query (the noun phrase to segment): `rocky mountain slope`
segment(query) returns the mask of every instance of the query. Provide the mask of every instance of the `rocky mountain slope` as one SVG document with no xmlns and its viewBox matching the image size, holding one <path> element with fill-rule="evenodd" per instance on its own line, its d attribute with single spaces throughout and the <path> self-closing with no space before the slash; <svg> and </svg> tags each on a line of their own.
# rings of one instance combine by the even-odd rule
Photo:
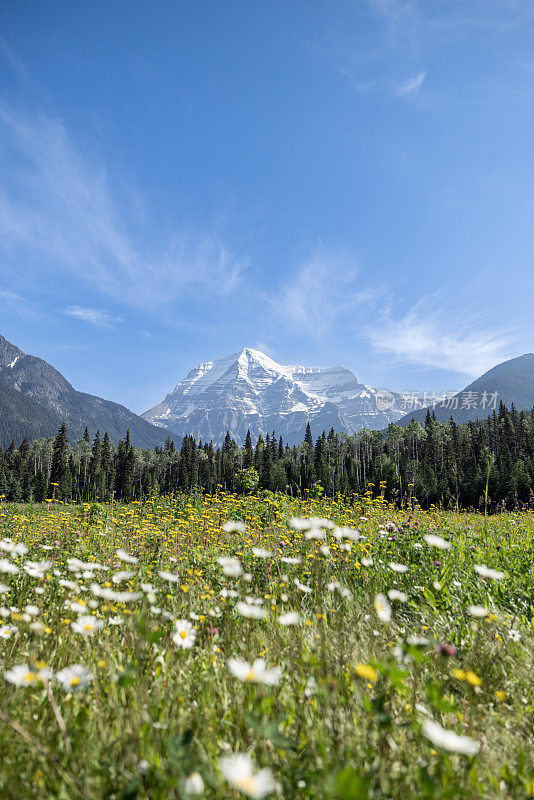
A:
<svg viewBox="0 0 534 800">
<path fill-rule="evenodd" d="M 102 434 L 107 431 L 112 441 L 117 442 L 124 437 L 129 427 L 132 444 L 144 447 L 154 447 L 165 443 L 167 434 L 119 404 L 77 391 L 70 384 L 53 366 L 41 359 L 27 354 L 0 335 L 0 445 L 6 447 L 14 437 L 17 442 L 27 435 L 31 438 L 53 436 L 63 421 L 67 424 L 69 439 L 75 441 L 82 437 L 86 424 L 92 437 L 99 428 Z"/>
<path fill-rule="evenodd" d="M 319 368 L 280 365 L 259 350 L 245 348 L 240 352 L 197 366 L 157 405 L 142 415 L 147 421 L 180 435 L 190 434 L 196 438 L 220 444 L 228 430 L 239 444 L 243 443 L 249 428 L 253 439 L 274 431 L 290 444 L 302 442 L 308 420 L 314 437 L 332 429 L 350 433 L 362 428 L 383 428 L 403 415 L 400 396 L 386 391 L 380 391 L 362 384 L 350 370 L 342 366 Z"/>
</svg>

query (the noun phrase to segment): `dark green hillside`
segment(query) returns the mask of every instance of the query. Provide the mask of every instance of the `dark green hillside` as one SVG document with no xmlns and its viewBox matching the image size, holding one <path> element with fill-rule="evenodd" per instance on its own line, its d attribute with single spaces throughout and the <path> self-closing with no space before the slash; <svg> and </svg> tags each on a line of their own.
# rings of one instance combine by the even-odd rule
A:
<svg viewBox="0 0 534 800">
<path fill-rule="evenodd" d="M 7 447 L 12 440 L 19 442 L 26 436 L 31 439 L 42 437 L 49 437 L 55 435 L 58 425 L 57 416 L 39 407 L 30 400 L 0 381 L 0 446 Z"/>
</svg>

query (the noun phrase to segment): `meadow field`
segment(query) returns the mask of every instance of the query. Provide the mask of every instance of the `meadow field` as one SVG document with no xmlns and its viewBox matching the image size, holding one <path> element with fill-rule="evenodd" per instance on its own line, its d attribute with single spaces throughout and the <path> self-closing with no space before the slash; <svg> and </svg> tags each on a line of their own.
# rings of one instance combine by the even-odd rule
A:
<svg viewBox="0 0 534 800">
<path fill-rule="evenodd" d="M 349 504 L 339 499 L 296 500 L 283 495 L 239 496 L 221 492 L 217 495 L 170 498 L 137 503 L 71 506 L 53 502 L 31 506 L 0 503 L 0 757 L 0 798 L 128 799 L 143 798 L 322 798 L 390 800 L 503 798 L 514 800 L 534 797 L 533 596 L 534 518 L 529 511 L 491 515 L 420 509 L 414 501 L 401 511 L 369 493 Z"/>
</svg>

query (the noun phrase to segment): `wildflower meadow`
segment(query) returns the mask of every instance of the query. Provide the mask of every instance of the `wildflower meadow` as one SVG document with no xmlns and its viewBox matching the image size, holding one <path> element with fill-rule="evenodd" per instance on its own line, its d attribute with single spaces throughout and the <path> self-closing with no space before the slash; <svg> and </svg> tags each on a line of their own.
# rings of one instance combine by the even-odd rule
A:
<svg viewBox="0 0 534 800">
<path fill-rule="evenodd" d="M 220 491 L 213 495 L 178 496 L 128 504 L 0 504 L 0 754 L 0 798 L 37 798 L 134 800 L 138 798 L 322 798 L 390 800 L 504 798 L 512 800 L 534 798 L 533 595 L 534 520 L 531 511 L 505 511 L 496 515 L 420 509 L 414 497 L 400 510 L 370 492 L 349 502 L 325 496 L 301 500 L 273 493 L 235 495 Z"/>
</svg>

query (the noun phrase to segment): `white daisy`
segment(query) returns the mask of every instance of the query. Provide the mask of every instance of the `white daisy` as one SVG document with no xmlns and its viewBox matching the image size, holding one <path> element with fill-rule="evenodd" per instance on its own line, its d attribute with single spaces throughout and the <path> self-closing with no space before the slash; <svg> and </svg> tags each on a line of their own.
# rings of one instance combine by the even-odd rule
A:
<svg viewBox="0 0 534 800">
<path fill-rule="evenodd" d="M 392 571 L 399 573 L 405 573 L 409 570 L 408 566 L 400 563 L 393 562 L 389 562 L 388 565 Z"/>
<path fill-rule="evenodd" d="M 0 549 L 11 554 L 16 555 L 25 555 L 28 551 L 28 547 L 23 543 L 16 543 L 10 539 L 6 538 L 0 541 Z"/>
<path fill-rule="evenodd" d="M 319 528 L 311 528 L 305 532 L 305 538 L 309 540 L 323 540 L 327 537 L 325 531 Z"/>
<path fill-rule="evenodd" d="M 262 798 L 276 790 L 276 783 L 270 769 L 265 768 L 254 774 L 252 760 L 248 754 L 244 753 L 237 753 L 235 755 L 223 758 L 219 762 L 219 766 L 225 778 L 232 786 L 251 798 Z"/>
<path fill-rule="evenodd" d="M 447 730 L 433 720 L 428 719 L 423 722 L 422 729 L 423 734 L 436 746 L 448 751 L 464 755 L 473 756 L 479 752 L 480 748 L 479 743 L 469 737 L 460 736 L 453 731 Z"/>
<path fill-rule="evenodd" d="M 19 568 L 14 564 L 12 564 L 9 560 L 5 559 L 0 559 L 0 572 L 11 574 L 15 574 L 19 572 Z"/>
<path fill-rule="evenodd" d="M 119 583 L 125 580 L 132 578 L 135 574 L 134 572 L 125 570 L 126 571 L 119 571 L 114 574 L 112 578 L 113 583 Z"/>
<path fill-rule="evenodd" d="M 489 568 L 485 565 L 474 565 L 474 571 L 482 577 L 491 579 L 496 580 L 502 580 L 506 578 L 506 573 Z"/>
<path fill-rule="evenodd" d="M 300 620 L 299 614 L 295 611 L 290 611 L 278 617 L 278 621 L 281 625 L 285 626 L 289 626 L 299 624 Z"/>
<path fill-rule="evenodd" d="M 294 582 L 296 587 L 302 592 L 307 594 L 312 593 L 313 589 L 310 587 L 302 583 L 297 579 L 295 579 Z"/>
<path fill-rule="evenodd" d="M 117 557 L 121 560 L 128 563 L 135 564 L 138 562 L 138 558 L 129 554 L 125 550 L 119 549 L 116 553 Z"/>
<path fill-rule="evenodd" d="M 384 622 L 390 622 L 392 613 L 391 607 L 386 596 L 381 593 L 376 595 L 374 602 L 376 612 L 379 619 Z"/>
<path fill-rule="evenodd" d="M 232 557 L 219 557 L 217 560 L 218 564 L 222 567 L 223 572 L 226 576 L 236 578 L 242 575 L 242 568 L 239 559 Z"/>
<path fill-rule="evenodd" d="M 243 534 L 246 532 L 246 525 L 240 521 L 236 521 L 230 520 L 225 522 L 221 527 L 224 532 L 229 533 L 234 533 L 232 532 Z"/>
<path fill-rule="evenodd" d="M 159 577 L 160 577 L 165 580 L 172 583 L 176 583 L 180 580 L 179 576 L 173 573 L 171 573 L 167 571 L 159 571 L 158 573 Z"/>
<path fill-rule="evenodd" d="M 489 610 L 482 606 L 478 605 L 471 605 L 467 607 L 468 613 L 472 616 L 478 618 L 483 618 L 489 616 Z"/>
<path fill-rule="evenodd" d="M 309 519 L 298 518 L 296 517 L 291 517 L 288 523 L 291 528 L 298 531 L 302 531 L 310 529 L 312 526 Z"/>
<path fill-rule="evenodd" d="M 231 658 L 228 662 L 228 667 L 230 671 L 235 677 L 244 682 L 262 683 L 271 686 L 276 685 L 280 680 L 282 673 L 281 667 L 275 667 L 271 669 L 266 669 L 266 663 L 264 659 L 257 659 L 251 664 L 245 661 L 239 659 Z"/>
<path fill-rule="evenodd" d="M 334 529 L 333 534 L 336 539 L 340 540 L 344 538 L 353 541 L 357 541 L 363 538 L 358 531 L 348 527 L 340 527 Z"/>
<path fill-rule="evenodd" d="M 79 585 L 77 582 L 68 580 L 66 579 L 60 579 L 58 582 L 62 587 L 67 588 L 71 590 L 79 590 Z"/>
<path fill-rule="evenodd" d="M 90 587 L 91 592 L 96 596 L 106 599 L 112 602 L 118 602 L 122 603 L 131 602 L 141 599 L 143 596 L 143 592 L 136 592 L 128 591 L 122 592 L 116 591 L 106 587 L 100 587 L 97 583 L 92 583 Z"/>
<path fill-rule="evenodd" d="M 193 772 L 187 777 L 183 780 L 182 787 L 184 794 L 189 795 L 201 795 L 204 791 L 204 782 L 201 776 L 198 772 Z"/>
<path fill-rule="evenodd" d="M 0 639 L 8 639 L 18 630 L 17 626 L 10 624 L 6 624 L 8 625 L 0 626 Z"/>
<path fill-rule="evenodd" d="M 181 619 L 175 622 L 175 631 L 172 637 L 175 644 L 180 648 L 185 649 L 189 649 L 193 647 L 197 634 L 196 630 L 188 620 Z"/>
<path fill-rule="evenodd" d="M 252 550 L 254 556 L 260 558 L 266 559 L 271 558 L 273 554 L 272 551 L 263 548 L 253 547 Z"/>
<path fill-rule="evenodd" d="M 388 590 L 388 596 L 391 601 L 407 602 L 408 598 L 407 594 L 401 591 L 394 589 Z"/>
<path fill-rule="evenodd" d="M 239 593 L 235 590 L 224 587 L 221 591 L 220 594 L 221 597 L 227 597 L 234 598 L 238 597 Z"/>
<path fill-rule="evenodd" d="M 251 619 L 259 620 L 263 619 L 268 616 L 267 611 L 255 605 L 252 605 L 246 602 L 240 601 L 236 605 L 236 611 L 243 617 Z"/>
<path fill-rule="evenodd" d="M 79 633 L 85 636 L 91 635 L 103 626 L 103 622 L 92 615 L 87 615 L 81 616 L 76 621 L 71 623 L 71 628 L 77 633 Z"/>
<path fill-rule="evenodd" d="M 93 674 L 82 665 L 76 664 L 60 670 L 55 676 L 56 680 L 61 684 L 62 688 L 65 692 L 75 692 L 82 691 L 93 678 Z"/>
<path fill-rule="evenodd" d="M 429 545 L 443 550 L 451 548 L 451 543 L 442 537 L 438 535 L 431 534 L 427 534 L 423 537 L 426 542 Z"/>
<path fill-rule="evenodd" d="M 35 670 L 31 669 L 27 664 L 16 666 L 9 670 L 5 673 L 5 679 L 14 685 L 19 686 L 30 686 L 35 684 L 40 681 L 45 680 L 49 677 L 50 673 L 48 669 Z"/>
</svg>

